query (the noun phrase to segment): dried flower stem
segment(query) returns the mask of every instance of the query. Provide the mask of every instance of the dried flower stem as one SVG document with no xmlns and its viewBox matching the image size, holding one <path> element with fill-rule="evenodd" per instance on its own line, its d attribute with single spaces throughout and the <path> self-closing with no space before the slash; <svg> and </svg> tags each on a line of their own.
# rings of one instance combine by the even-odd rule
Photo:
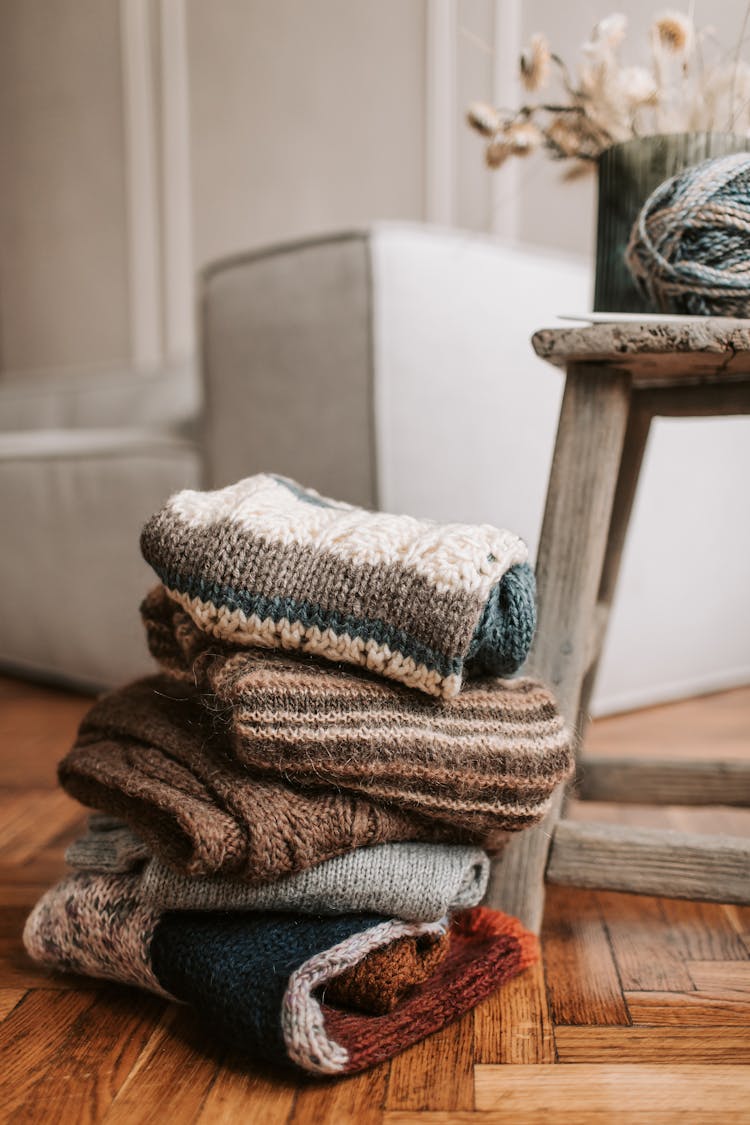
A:
<svg viewBox="0 0 750 1125">
<path fill-rule="evenodd" d="M 731 52 L 720 51 L 710 28 L 695 28 L 692 0 L 688 11 L 668 10 L 655 18 L 650 29 L 650 66 L 621 64 L 618 52 L 627 32 L 627 17 L 616 12 L 599 20 L 583 47 L 583 59 L 575 76 L 563 59 L 551 49 L 545 35 L 535 33 L 519 60 L 519 76 L 525 88 L 536 91 L 549 84 L 551 66 L 564 93 L 559 105 L 555 97 L 538 103 L 526 102 L 516 108 L 496 108 L 476 103 L 469 115 L 470 124 L 487 138 L 487 160 L 495 168 L 512 155 L 526 155 L 543 145 L 553 159 L 574 161 L 573 174 L 595 163 L 602 151 L 616 142 L 656 132 L 674 132 L 712 129 L 718 120 L 750 137 L 750 65 L 741 59 L 750 26 L 750 0 L 746 3 L 740 34 Z"/>
</svg>

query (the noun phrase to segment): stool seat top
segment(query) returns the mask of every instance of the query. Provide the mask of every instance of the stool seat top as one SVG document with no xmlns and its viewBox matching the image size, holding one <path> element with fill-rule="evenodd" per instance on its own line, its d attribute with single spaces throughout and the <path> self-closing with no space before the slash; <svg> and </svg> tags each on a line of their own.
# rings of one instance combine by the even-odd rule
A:
<svg viewBox="0 0 750 1125">
<path fill-rule="evenodd" d="M 643 385 L 750 380 L 750 320 L 715 317 L 697 317 L 681 320 L 612 322 L 541 329 L 532 336 L 532 344 L 537 355 L 558 367 L 589 364 L 631 374 L 634 382 Z"/>
</svg>

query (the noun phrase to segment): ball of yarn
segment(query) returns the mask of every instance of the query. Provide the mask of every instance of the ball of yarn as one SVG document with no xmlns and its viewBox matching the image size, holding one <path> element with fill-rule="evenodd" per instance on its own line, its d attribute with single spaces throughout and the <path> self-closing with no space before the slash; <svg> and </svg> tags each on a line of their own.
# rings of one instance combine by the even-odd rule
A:
<svg viewBox="0 0 750 1125">
<path fill-rule="evenodd" d="M 659 311 L 683 314 L 750 317 L 750 153 L 738 153 L 708 160 L 689 168 L 661 184 L 648 198 L 635 222 L 625 256 L 628 267 L 639 288 Z"/>
</svg>

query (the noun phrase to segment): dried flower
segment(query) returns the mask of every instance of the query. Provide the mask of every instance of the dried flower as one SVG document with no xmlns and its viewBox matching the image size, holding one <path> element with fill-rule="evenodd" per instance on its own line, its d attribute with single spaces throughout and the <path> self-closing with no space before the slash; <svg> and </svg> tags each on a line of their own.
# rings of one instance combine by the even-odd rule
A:
<svg viewBox="0 0 750 1125">
<path fill-rule="evenodd" d="M 622 69 L 619 74 L 619 88 L 623 98 L 631 109 L 656 104 L 659 94 L 656 83 L 651 73 L 643 67 L 635 66 Z"/>
<path fill-rule="evenodd" d="M 482 135 L 486 137 L 492 137 L 502 128 L 503 120 L 497 109 L 485 101 L 475 101 L 470 104 L 467 113 L 467 122 Z"/>
<path fill-rule="evenodd" d="M 692 50 L 695 38 L 695 31 L 693 23 L 688 16 L 683 13 L 671 10 L 664 13 L 654 22 L 653 29 L 655 38 L 659 45 L 670 53 L 687 56 Z"/>
<path fill-rule="evenodd" d="M 729 128 L 733 130 L 740 130 L 746 133 L 750 125 L 750 65 L 739 59 L 735 68 L 730 89 L 729 100 L 730 117 L 729 122 Z"/>
<path fill-rule="evenodd" d="M 561 113 L 552 119 L 544 134 L 547 144 L 556 159 L 579 158 L 586 163 L 595 160 L 603 146 L 601 135 L 588 116 L 583 113 Z"/>
<path fill-rule="evenodd" d="M 750 65 L 741 58 L 750 25 L 750 0 L 732 53 L 723 51 L 710 27 L 696 28 L 688 14 L 670 9 L 655 17 L 650 30 L 650 65 L 622 65 L 618 54 L 628 28 L 625 14 L 614 12 L 597 22 L 582 49 L 582 58 L 576 74 L 552 51 L 545 35 L 535 33 L 520 58 L 520 77 L 526 89 L 535 92 L 548 82 L 553 62 L 559 71 L 562 101 L 531 99 L 516 110 L 497 109 L 480 101 L 469 107 L 468 122 L 487 139 L 486 158 L 490 167 L 499 167 L 511 156 L 523 156 L 544 146 L 552 158 L 575 162 L 571 176 L 589 169 L 608 146 L 638 136 L 667 132 L 728 130 L 750 137 Z"/>
<path fill-rule="evenodd" d="M 591 174 L 593 170 L 596 166 L 595 162 L 590 160 L 576 159 L 573 163 L 569 165 L 562 178 L 567 182 L 573 182 Z"/>
<path fill-rule="evenodd" d="M 485 158 L 487 166 L 492 169 L 498 169 L 513 153 L 513 149 L 506 136 L 502 133 L 490 141 L 485 150 Z"/>
<path fill-rule="evenodd" d="M 522 83 L 528 91 L 538 90 L 546 84 L 549 74 L 551 55 L 547 40 L 542 34 L 537 33 L 532 36 L 528 46 L 522 53 L 520 57 L 520 71 Z"/>
<path fill-rule="evenodd" d="M 543 134 L 536 124 L 530 120 L 523 120 L 508 125 L 505 135 L 513 155 L 527 155 L 540 147 L 543 139 Z"/>
<path fill-rule="evenodd" d="M 597 22 L 592 32 L 591 43 L 601 45 L 610 50 L 615 50 L 624 39 L 627 29 L 627 17 L 621 13 L 614 13 Z"/>
<path fill-rule="evenodd" d="M 583 143 L 581 124 L 576 115 L 562 113 L 553 118 L 545 131 L 545 135 L 549 143 L 560 157 L 577 157 Z"/>
</svg>

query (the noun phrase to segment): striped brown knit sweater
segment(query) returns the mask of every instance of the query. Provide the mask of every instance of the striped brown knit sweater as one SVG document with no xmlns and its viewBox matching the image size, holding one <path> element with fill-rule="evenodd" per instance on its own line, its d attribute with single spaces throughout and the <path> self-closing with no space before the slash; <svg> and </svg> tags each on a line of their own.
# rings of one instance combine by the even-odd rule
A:
<svg viewBox="0 0 750 1125">
<path fill-rule="evenodd" d="M 531 679 L 505 681 L 486 677 L 470 682 L 458 696 L 442 702 L 374 676 L 276 651 L 232 647 L 203 633 L 161 587 L 147 598 L 142 608 L 152 654 L 172 673 L 198 685 L 204 703 L 224 726 L 236 759 L 257 774 L 284 779 L 303 787 L 345 792 L 468 831 L 476 836 L 524 828 L 538 821 L 546 811 L 553 790 L 571 770 L 570 740 L 549 691 Z"/>
</svg>

